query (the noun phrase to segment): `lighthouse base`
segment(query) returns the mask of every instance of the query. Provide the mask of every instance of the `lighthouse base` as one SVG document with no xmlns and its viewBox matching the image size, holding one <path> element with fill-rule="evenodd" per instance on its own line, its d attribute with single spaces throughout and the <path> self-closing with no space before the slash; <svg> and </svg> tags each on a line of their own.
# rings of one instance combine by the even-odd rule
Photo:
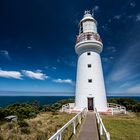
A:
<svg viewBox="0 0 140 140">
<path fill-rule="evenodd" d="M 97 110 L 97 112 L 101 113 L 99 114 L 108 115 L 122 114 L 126 114 L 126 108 L 123 106 L 111 103 L 106 104 L 108 105 L 107 108 L 98 108 L 98 109 L 94 108 L 93 110 L 91 110 L 87 108 L 85 109 L 88 111 L 95 111 L 95 109 Z M 71 113 L 76 113 L 80 112 L 84 109 L 86 108 L 82 107 L 81 108 L 79 107 L 75 107 L 75 104 L 73 103 L 69 103 L 64 105 L 63 105 L 60 111 L 62 112 L 66 112 L 70 114 Z"/>
</svg>

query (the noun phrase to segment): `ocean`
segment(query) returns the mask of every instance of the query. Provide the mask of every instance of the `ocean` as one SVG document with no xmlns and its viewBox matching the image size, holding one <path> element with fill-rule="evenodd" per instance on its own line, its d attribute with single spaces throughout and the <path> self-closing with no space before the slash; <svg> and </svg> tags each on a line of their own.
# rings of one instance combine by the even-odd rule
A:
<svg viewBox="0 0 140 140">
<path fill-rule="evenodd" d="M 52 104 L 56 102 L 61 100 L 66 99 L 74 98 L 74 96 L 0 96 L 0 107 L 5 107 L 11 104 L 18 103 L 32 102 L 35 101 L 39 102 L 39 104 L 44 105 L 48 104 Z"/>
<path fill-rule="evenodd" d="M 30 102 L 37 101 L 42 105 L 51 104 L 64 99 L 69 99 L 73 98 L 74 100 L 74 96 L 0 96 L 0 107 L 5 107 L 11 104 L 17 103 L 21 103 Z M 123 96 L 110 96 L 106 98 L 129 98 L 134 99 L 138 101 L 140 101 L 140 96 L 138 97 L 134 96 L 136 97 L 132 96 L 134 97 L 127 96 L 129 97 Z"/>
</svg>

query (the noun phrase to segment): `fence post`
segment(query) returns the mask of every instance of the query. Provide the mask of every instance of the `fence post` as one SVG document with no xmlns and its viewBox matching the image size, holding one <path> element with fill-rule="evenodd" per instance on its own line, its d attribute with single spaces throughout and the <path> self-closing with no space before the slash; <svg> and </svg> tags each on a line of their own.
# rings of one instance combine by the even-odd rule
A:
<svg viewBox="0 0 140 140">
<path fill-rule="evenodd" d="M 78 123 L 81 124 L 81 113 L 78 117 Z"/>
<path fill-rule="evenodd" d="M 99 125 L 99 116 L 97 114 L 97 122 Z"/>
<path fill-rule="evenodd" d="M 107 135 L 106 140 L 110 140 L 110 134 L 111 133 L 107 132 L 106 137 Z"/>
<path fill-rule="evenodd" d="M 60 133 L 59 138 L 59 140 L 62 140 L 62 133 Z"/>
<path fill-rule="evenodd" d="M 126 113 L 126 108 L 125 110 L 125 115 Z"/>
<path fill-rule="evenodd" d="M 112 116 L 114 114 L 113 109 L 112 107 L 111 112 L 112 110 Z"/>
<path fill-rule="evenodd" d="M 75 121 L 74 119 L 73 126 L 73 134 L 76 134 L 76 126 Z"/>
<path fill-rule="evenodd" d="M 103 130 L 101 122 L 100 123 L 100 135 L 103 135 Z"/>
</svg>

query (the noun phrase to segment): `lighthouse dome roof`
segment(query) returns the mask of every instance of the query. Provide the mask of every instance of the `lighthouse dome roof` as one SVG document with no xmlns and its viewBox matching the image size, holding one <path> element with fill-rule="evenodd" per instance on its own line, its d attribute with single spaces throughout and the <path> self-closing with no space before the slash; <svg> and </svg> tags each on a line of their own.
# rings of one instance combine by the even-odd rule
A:
<svg viewBox="0 0 140 140">
<path fill-rule="evenodd" d="M 91 20 L 96 21 L 93 17 L 91 13 L 89 12 L 91 11 L 85 11 L 83 18 L 81 21 L 82 22 L 86 20 Z"/>
</svg>

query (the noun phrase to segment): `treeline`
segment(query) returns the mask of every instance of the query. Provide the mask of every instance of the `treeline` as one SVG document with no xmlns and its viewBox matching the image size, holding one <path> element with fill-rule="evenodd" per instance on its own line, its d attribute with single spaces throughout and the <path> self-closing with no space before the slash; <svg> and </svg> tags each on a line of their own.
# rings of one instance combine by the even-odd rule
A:
<svg viewBox="0 0 140 140">
<path fill-rule="evenodd" d="M 136 112 L 140 112 L 140 102 L 133 99 L 127 98 L 110 98 L 112 99 L 108 99 L 109 104 L 110 103 L 114 103 L 125 106 L 128 111 Z"/>
<path fill-rule="evenodd" d="M 16 115 L 18 118 L 18 120 L 23 120 L 23 119 L 36 117 L 37 114 L 41 112 L 49 111 L 55 113 L 53 114 L 57 113 L 57 112 L 62 106 L 63 105 L 67 103 L 74 102 L 74 99 L 68 99 L 66 100 L 62 100 L 56 103 L 47 105 L 41 105 L 36 101 L 35 101 L 31 103 L 16 103 L 8 106 L 4 108 L 0 108 L 0 119 L 1 121 L 5 119 L 5 117 L 12 115 Z"/>
</svg>

